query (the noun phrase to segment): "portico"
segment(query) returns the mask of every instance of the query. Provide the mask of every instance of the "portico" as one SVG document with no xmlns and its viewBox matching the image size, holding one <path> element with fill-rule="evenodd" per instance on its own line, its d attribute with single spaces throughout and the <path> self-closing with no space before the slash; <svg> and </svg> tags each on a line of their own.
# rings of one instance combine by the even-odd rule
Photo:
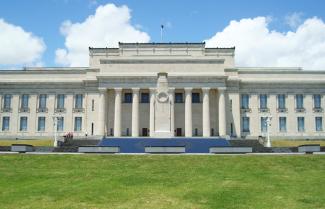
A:
<svg viewBox="0 0 325 209">
<path fill-rule="evenodd" d="M 136 137 L 143 136 L 140 126 L 148 129 L 148 136 L 153 137 L 159 137 L 154 133 L 160 125 L 164 126 L 164 123 L 169 124 L 170 133 L 169 137 L 177 136 L 176 130 L 179 126 L 182 130 L 182 134 L 178 136 L 189 137 L 197 136 L 210 137 L 212 133 L 215 136 L 226 136 L 225 124 L 220 124 L 220 122 L 226 123 L 225 112 L 221 115 L 219 111 L 226 111 L 224 96 L 225 88 L 209 88 L 211 87 L 193 88 L 188 87 L 182 88 L 176 88 L 172 87 L 168 88 L 168 102 L 170 106 L 170 112 L 164 112 L 164 109 L 162 113 L 168 116 L 163 120 L 157 120 L 158 106 L 154 104 L 160 101 L 157 100 L 157 88 L 149 88 L 151 89 L 137 87 L 129 89 L 120 88 L 108 88 L 99 90 L 102 92 L 100 99 L 102 110 L 99 115 L 99 128 L 101 128 L 100 133 L 105 133 L 109 136 L 119 137 L 123 136 Z M 125 124 L 131 122 L 131 126 L 123 130 L 122 114 L 123 110 L 122 104 L 128 105 L 131 110 L 131 114 L 126 114 L 129 116 L 125 119 Z M 183 101 L 178 101 L 177 105 L 183 106 L 184 114 L 177 111 L 175 113 L 175 90 L 180 96 L 179 92 L 183 92 Z M 149 92 L 149 104 L 141 103 L 141 92 Z M 108 107 L 107 101 L 108 92 L 112 92 L 114 100 L 114 107 Z M 197 128 L 193 126 L 193 120 L 196 120 L 199 113 L 200 117 L 201 126 Z M 132 101 L 126 101 L 122 98 L 131 90 L 132 94 Z M 145 124 L 141 124 L 141 117 L 147 117 L 149 114 L 149 123 Z M 214 104 L 218 102 L 218 106 L 212 106 L 210 102 L 210 94 L 214 94 Z M 193 117 L 192 105 L 196 105 L 195 109 L 200 109 L 202 110 Z M 215 124 L 211 127 L 210 117 L 214 118 L 218 118 L 219 123 Z M 175 118 L 181 117 L 183 116 L 184 125 L 177 122 L 175 123 Z M 199 101 L 196 97 L 194 104 L 192 98 L 193 89 L 196 94 L 199 94 Z M 103 118 L 113 119 L 113 127 L 108 127 L 108 121 Z M 114 108 L 113 115 L 108 115 L 106 118 L 108 108 Z M 144 106 L 145 112 L 140 113 L 140 106 Z M 210 108 L 214 109 L 213 113 L 218 113 L 215 115 L 211 115 Z M 218 134 L 217 129 L 222 135 Z M 113 128 L 113 132 L 109 130 Z M 163 135 L 164 139 L 167 136 Z"/>
</svg>

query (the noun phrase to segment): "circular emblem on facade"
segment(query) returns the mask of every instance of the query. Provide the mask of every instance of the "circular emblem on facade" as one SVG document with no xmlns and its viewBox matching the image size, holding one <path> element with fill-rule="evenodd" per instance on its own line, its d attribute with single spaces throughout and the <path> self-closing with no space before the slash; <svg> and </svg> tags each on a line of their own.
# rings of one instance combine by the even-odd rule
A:
<svg viewBox="0 0 325 209">
<path fill-rule="evenodd" d="M 157 99 L 160 103 L 164 103 L 168 101 L 168 94 L 165 92 L 160 92 L 159 94 L 158 92 Z"/>
</svg>

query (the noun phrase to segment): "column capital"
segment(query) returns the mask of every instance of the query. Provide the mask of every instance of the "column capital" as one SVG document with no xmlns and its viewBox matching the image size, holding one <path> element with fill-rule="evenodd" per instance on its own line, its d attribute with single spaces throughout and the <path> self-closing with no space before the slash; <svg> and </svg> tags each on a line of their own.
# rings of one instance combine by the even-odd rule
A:
<svg viewBox="0 0 325 209">
<path fill-rule="evenodd" d="M 117 93 L 121 93 L 122 92 L 122 88 L 114 88 L 115 92 Z"/>
<path fill-rule="evenodd" d="M 209 92 L 211 88 L 209 87 L 203 87 L 201 88 L 203 93 L 208 93 Z"/>
<path fill-rule="evenodd" d="M 171 93 L 175 91 L 175 89 L 176 88 L 172 87 L 170 88 L 169 89 L 170 94 Z"/>
<path fill-rule="evenodd" d="M 188 93 L 192 92 L 193 88 L 191 87 L 185 87 L 184 89 L 186 93 Z"/>
<path fill-rule="evenodd" d="M 219 87 L 216 89 L 220 92 L 224 92 L 226 89 L 226 87 Z"/>
<path fill-rule="evenodd" d="M 103 88 L 101 87 L 97 89 L 100 91 L 98 92 L 105 93 L 107 90 L 107 88 Z"/>
<path fill-rule="evenodd" d="M 152 87 L 151 88 L 150 86 L 149 91 L 152 93 L 156 91 L 156 88 Z"/>
<path fill-rule="evenodd" d="M 137 87 L 133 87 L 135 88 L 132 88 L 132 92 L 134 93 L 138 93 L 140 90 L 141 89 Z"/>
</svg>

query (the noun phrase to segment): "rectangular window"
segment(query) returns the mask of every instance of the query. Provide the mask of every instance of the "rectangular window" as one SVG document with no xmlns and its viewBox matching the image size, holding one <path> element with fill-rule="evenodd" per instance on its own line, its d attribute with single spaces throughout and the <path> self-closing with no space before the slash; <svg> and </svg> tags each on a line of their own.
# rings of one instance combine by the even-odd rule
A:
<svg viewBox="0 0 325 209">
<path fill-rule="evenodd" d="M 81 131 L 82 129 L 82 117 L 75 117 L 74 131 Z"/>
<path fill-rule="evenodd" d="M 261 96 L 260 94 L 260 109 L 266 109 L 267 107 L 267 95 L 266 94 L 262 94 Z"/>
<path fill-rule="evenodd" d="M 303 95 L 301 94 L 297 94 L 296 97 L 296 109 L 303 109 L 304 108 L 303 105 L 304 107 L 303 102 Z"/>
<path fill-rule="evenodd" d="M 250 132 L 250 127 L 249 129 L 250 126 L 249 121 L 249 117 L 242 117 L 243 131 L 244 132 Z"/>
<path fill-rule="evenodd" d="M 2 124 L 2 131 L 9 131 L 10 119 L 10 117 L 3 117 Z"/>
<path fill-rule="evenodd" d="M 141 93 L 141 103 L 149 103 L 149 93 Z"/>
<path fill-rule="evenodd" d="M 27 117 L 20 117 L 20 129 L 18 130 L 23 131 L 27 131 Z"/>
<path fill-rule="evenodd" d="M 47 96 L 46 94 L 40 94 L 39 97 L 39 109 L 45 109 L 46 108 L 46 104 Z"/>
<path fill-rule="evenodd" d="M 279 131 L 282 132 L 286 132 L 286 117 L 279 117 Z"/>
<path fill-rule="evenodd" d="M 41 132 L 45 131 L 45 117 L 38 117 L 38 129 L 36 130 L 41 131 L 43 131 Z"/>
<path fill-rule="evenodd" d="M 278 94 L 278 109 L 285 109 L 286 107 L 285 99 L 285 95 L 284 94 L 280 94 L 279 96 Z"/>
<path fill-rule="evenodd" d="M 200 103 L 200 93 L 192 93 L 192 103 Z"/>
<path fill-rule="evenodd" d="M 248 94 L 244 94 L 242 95 L 241 96 L 241 108 L 244 109 L 249 109 L 249 95 Z"/>
<path fill-rule="evenodd" d="M 83 108 L 83 95 L 81 94 L 76 94 L 75 97 L 75 107 L 76 109 L 80 109 Z"/>
<path fill-rule="evenodd" d="M 322 131 L 323 130 L 322 117 L 315 117 L 315 119 L 316 131 Z"/>
<path fill-rule="evenodd" d="M 124 96 L 124 103 L 132 103 L 132 93 L 125 93 Z"/>
<path fill-rule="evenodd" d="M 57 117 L 57 131 L 63 131 L 64 129 L 64 117 Z"/>
<path fill-rule="evenodd" d="M 321 95 L 317 94 L 313 96 L 314 100 L 314 108 L 317 109 L 321 108 Z"/>
<path fill-rule="evenodd" d="M 298 128 L 298 132 L 304 132 L 305 128 L 304 117 L 299 117 L 297 118 Z"/>
<path fill-rule="evenodd" d="M 92 101 L 92 111 L 94 111 L 95 107 L 94 109 L 95 103 L 94 98 Z"/>
<path fill-rule="evenodd" d="M 7 94 L 5 95 L 4 96 L 4 103 L 3 108 L 6 109 L 10 109 L 11 107 L 11 95 Z"/>
<path fill-rule="evenodd" d="M 29 95 L 25 94 L 23 96 L 22 94 L 21 101 L 21 108 L 28 108 L 29 99 Z"/>
<path fill-rule="evenodd" d="M 262 133 L 266 133 L 267 131 L 267 127 L 268 129 L 267 124 L 267 117 L 261 117 L 260 124 L 261 122 L 261 131 Z"/>
<path fill-rule="evenodd" d="M 57 109 L 63 109 L 64 107 L 65 99 L 65 95 L 63 94 L 58 94 L 57 97 Z"/>
<path fill-rule="evenodd" d="M 175 103 L 183 103 L 183 93 L 175 93 Z"/>
</svg>

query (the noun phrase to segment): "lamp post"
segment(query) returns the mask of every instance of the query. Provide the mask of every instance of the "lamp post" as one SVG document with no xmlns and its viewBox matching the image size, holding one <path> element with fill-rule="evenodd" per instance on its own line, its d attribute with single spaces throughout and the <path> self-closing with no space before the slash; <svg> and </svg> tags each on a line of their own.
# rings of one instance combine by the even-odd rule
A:
<svg viewBox="0 0 325 209">
<path fill-rule="evenodd" d="M 267 116 L 266 122 L 267 130 L 267 140 L 266 147 L 271 147 L 270 134 L 270 129 L 271 125 L 272 115 L 268 115 L 270 116 Z"/>
</svg>

